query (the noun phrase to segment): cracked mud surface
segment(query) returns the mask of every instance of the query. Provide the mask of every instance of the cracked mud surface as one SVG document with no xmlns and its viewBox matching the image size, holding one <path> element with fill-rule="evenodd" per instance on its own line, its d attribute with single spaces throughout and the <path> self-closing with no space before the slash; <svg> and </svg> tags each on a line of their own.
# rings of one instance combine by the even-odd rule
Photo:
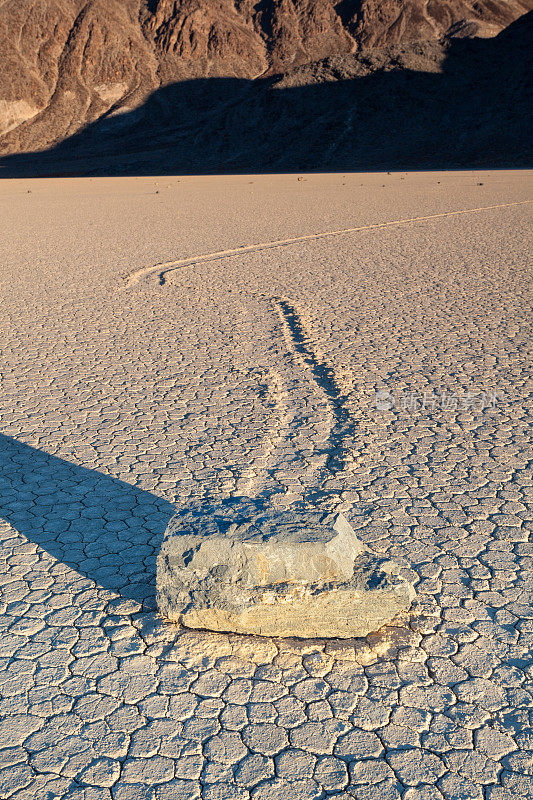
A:
<svg viewBox="0 0 533 800">
<path fill-rule="evenodd" d="M 530 395 L 528 357 L 531 278 L 527 271 L 528 234 L 527 175 L 515 173 L 418 175 L 270 177 L 4 182 L 0 194 L 5 229 L 0 276 L 4 289 L 1 442 L 0 707 L 0 798 L 90 800 L 275 799 L 498 800 L 533 797 L 533 626 L 529 447 Z M 416 581 L 417 599 L 411 613 L 364 639 L 298 641 L 184 631 L 161 620 L 154 607 L 155 560 L 165 526 L 177 506 L 240 494 L 275 495 L 280 504 L 304 497 L 324 510 L 343 509 L 363 541 L 378 553 L 392 558 Z M 376 388 L 398 394 L 498 392 L 498 402 L 487 408 L 375 408 Z M 304 238 L 285 248 L 245 249 L 247 242 Z M 196 263 L 192 254 L 239 250 L 226 259 Z M 379 222 L 423 216 L 408 226 L 375 227 Z M 316 238 L 312 232 L 358 228 L 348 235 Z M 143 275 L 124 292 L 122 276 Z M 158 276 L 177 257 L 188 263 Z M 480 212 L 451 215 L 453 209 L 482 208 Z"/>
</svg>

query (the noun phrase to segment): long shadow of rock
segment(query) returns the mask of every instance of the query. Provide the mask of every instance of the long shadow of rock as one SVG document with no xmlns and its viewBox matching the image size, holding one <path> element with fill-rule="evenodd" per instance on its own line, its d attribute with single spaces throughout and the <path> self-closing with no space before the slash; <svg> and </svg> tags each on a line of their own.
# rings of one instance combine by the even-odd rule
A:
<svg viewBox="0 0 533 800">
<path fill-rule="evenodd" d="M 408 60 L 400 46 L 369 67 L 373 53 L 326 60 L 286 79 L 268 78 L 253 80 L 218 78 L 192 80 L 165 86 L 154 92 L 141 107 L 119 113 L 109 113 L 47 151 L 6 156 L 0 160 L 1 176 L 64 175 L 143 175 L 312 171 L 348 171 L 531 166 L 532 157 L 529 120 L 531 107 L 528 80 L 532 13 L 521 18 L 494 39 L 452 40 L 446 47 L 445 59 L 421 43 L 419 68 L 415 49 Z M 57 124 L 52 107 L 29 124 L 52 130 Z"/>
<path fill-rule="evenodd" d="M 0 434 L 0 516 L 28 540 L 33 541 L 55 558 L 105 588 L 116 592 L 125 597 L 140 600 L 151 598 L 155 595 L 155 561 L 167 522 L 175 511 L 174 507 L 162 498 L 96 471 L 73 464 Z"/>
</svg>

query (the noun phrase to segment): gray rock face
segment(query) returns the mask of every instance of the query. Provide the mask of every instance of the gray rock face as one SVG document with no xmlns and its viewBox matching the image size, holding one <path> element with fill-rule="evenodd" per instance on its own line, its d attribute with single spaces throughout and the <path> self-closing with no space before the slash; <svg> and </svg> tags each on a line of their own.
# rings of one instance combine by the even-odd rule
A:
<svg viewBox="0 0 533 800">
<path fill-rule="evenodd" d="M 362 636 L 379 628 L 401 611 L 408 609 L 414 597 L 414 588 L 398 575 L 398 568 L 391 561 L 373 554 L 358 538 L 343 515 L 326 516 L 311 508 L 293 507 L 285 511 L 249 498 L 233 498 L 218 504 L 188 509 L 172 518 L 167 528 L 157 564 L 157 592 L 159 609 L 164 616 L 187 627 L 270 636 L 323 637 L 345 637 Z"/>
</svg>

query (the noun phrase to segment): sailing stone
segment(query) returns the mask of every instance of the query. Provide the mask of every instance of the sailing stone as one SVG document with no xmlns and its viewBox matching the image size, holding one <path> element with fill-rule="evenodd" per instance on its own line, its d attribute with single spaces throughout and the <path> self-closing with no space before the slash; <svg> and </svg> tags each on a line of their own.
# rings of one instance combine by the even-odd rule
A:
<svg viewBox="0 0 533 800">
<path fill-rule="evenodd" d="M 411 605 L 415 593 L 412 585 L 399 575 L 399 568 L 388 559 L 374 553 L 358 538 L 343 514 L 328 515 L 302 504 L 281 510 L 268 502 L 247 498 L 232 498 L 187 509 L 173 517 L 167 527 L 157 562 L 157 599 L 160 612 L 170 620 L 191 628 L 279 637 L 358 637 L 377 630 Z"/>
</svg>

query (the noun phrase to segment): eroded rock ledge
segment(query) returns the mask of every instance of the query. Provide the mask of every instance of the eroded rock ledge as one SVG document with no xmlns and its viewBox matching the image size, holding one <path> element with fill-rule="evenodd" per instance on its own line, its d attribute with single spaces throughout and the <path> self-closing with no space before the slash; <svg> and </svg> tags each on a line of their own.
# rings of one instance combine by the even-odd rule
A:
<svg viewBox="0 0 533 800">
<path fill-rule="evenodd" d="M 267 503 L 246 498 L 232 498 L 217 504 L 188 509 L 172 518 L 167 528 L 157 564 L 157 593 L 159 609 L 164 616 L 187 627 L 269 636 L 320 637 L 345 637 L 363 636 L 377 629 L 410 606 L 414 596 L 413 586 L 399 575 L 397 566 L 389 560 L 373 553 L 358 538 L 343 515 L 326 516 L 312 508 L 296 506 L 281 510 Z"/>
</svg>

